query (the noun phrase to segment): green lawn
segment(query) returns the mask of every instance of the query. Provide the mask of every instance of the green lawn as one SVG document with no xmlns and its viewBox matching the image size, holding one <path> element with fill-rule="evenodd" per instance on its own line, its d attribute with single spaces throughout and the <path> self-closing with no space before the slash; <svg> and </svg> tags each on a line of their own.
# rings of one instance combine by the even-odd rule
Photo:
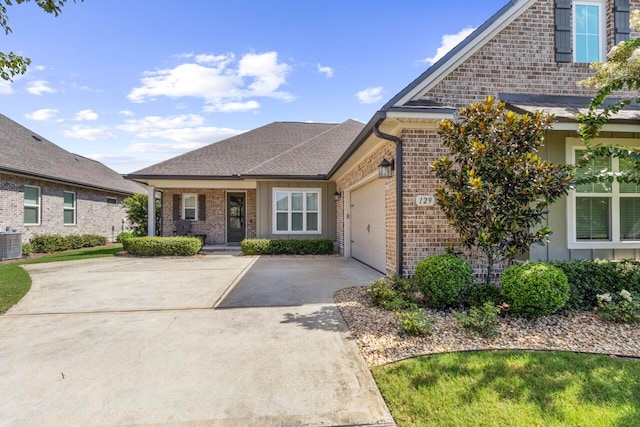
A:
<svg viewBox="0 0 640 427">
<path fill-rule="evenodd" d="M 4 313 L 16 303 L 29 291 L 31 284 L 31 279 L 28 274 L 20 265 L 84 259 L 114 256 L 118 252 L 123 250 L 122 245 L 112 245 L 114 246 L 88 248 L 74 251 L 56 253 L 29 260 L 0 265 L 0 314 Z"/>
<path fill-rule="evenodd" d="M 589 355 L 559 352 L 480 351 L 436 355 L 411 359 L 373 369 L 374 376 L 398 426 L 640 426 L 640 361 L 619 359 L 601 355 Z"/>
</svg>

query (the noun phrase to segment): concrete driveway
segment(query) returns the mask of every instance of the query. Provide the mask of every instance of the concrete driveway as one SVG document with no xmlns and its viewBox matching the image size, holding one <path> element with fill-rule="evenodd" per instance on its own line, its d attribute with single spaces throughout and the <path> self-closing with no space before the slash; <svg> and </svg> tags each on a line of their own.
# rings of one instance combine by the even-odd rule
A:
<svg viewBox="0 0 640 427">
<path fill-rule="evenodd" d="M 153 259 L 111 258 L 27 266 L 34 282 L 30 293 L 0 321 L 0 425 L 94 426 L 115 425 L 236 426 L 255 425 L 391 425 L 393 421 L 331 297 L 334 290 L 347 286 L 365 284 L 381 275 L 357 262 L 340 258 L 259 258 L 213 255 L 191 259 Z"/>
</svg>

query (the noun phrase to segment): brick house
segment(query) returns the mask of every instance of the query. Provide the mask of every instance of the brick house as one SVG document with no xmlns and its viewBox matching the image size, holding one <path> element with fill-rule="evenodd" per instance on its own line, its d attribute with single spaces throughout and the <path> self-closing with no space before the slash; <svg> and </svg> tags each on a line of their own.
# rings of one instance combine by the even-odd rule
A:
<svg viewBox="0 0 640 427">
<path fill-rule="evenodd" d="M 22 233 L 23 241 L 29 241 L 35 234 L 99 234 L 112 241 L 127 225 L 125 212 L 121 205 L 122 200 L 133 193 L 145 193 L 147 188 L 123 178 L 117 173 L 99 162 L 71 153 L 6 117 L 0 114 L 0 231 L 13 230 Z"/>
<path fill-rule="evenodd" d="M 460 107 L 492 96 L 507 103 L 508 108 L 518 113 L 533 112 L 539 109 L 556 114 L 557 121 L 546 137 L 542 156 L 558 163 L 573 163 L 582 148 L 576 134 L 578 125 L 573 118 L 595 92 L 576 84 L 592 74 L 588 63 L 606 60 L 606 52 L 617 43 L 630 37 L 629 11 L 640 8 L 640 0 L 512 0 L 456 47 L 386 103 L 349 143 L 335 144 L 345 148 L 330 168 L 314 181 L 327 184 L 325 193 L 335 193 L 335 208 L 330 196 L 331 210 L 335 209 L 335 228 L 327 237 L 336 239 L 336 245 L 344 256 L 355 258 L 381 271 L 411 276 L 417 262 L 428 256 L 445 252 L 446 245 L 460 241 L 441 210 L 431 202 L 438 183 L 430 167 L 431 161 L 448 154 L 437 134 L 439 120 L 452 118 Z M 615 182 L 609 185 L 580 186 L 552 207 L 546 220 L 554 232 L 548 245 L 531 249 L 525 257 L 532 260 L 602 258 L 607 259 L 640 258 L 640 188 Z M 619 114 L 604 127 L 599 142 L 640 146 L 640 110 L 630 109 Z M 267 228 L 276 226 L 277 208 L 261 203 L 262 196 L 271 201 L 275 193 L 262 192 L 258 186 L 257 218 L 265 214 Z M 629 167 L 615 159 L 605 159 L 591 168 L 607 167 L 614 172 Z M 304 155 L 280 164 L 277 174 L 290 173 Z M 390 163 L 394 169 L 390 178 L 379 179 L 379 167 Z M 466 253 L 478 272 L 484 261 L 477 253 Z M 268 169 L 259 177 L 266 190 L 272 178 Z M 258 232 L 257 236 L 277 238 L 281 236 Z M 180 174 L 192 166 L 184 163 Z M 302 153 L 312 145 L 301 144 Z M 211 167 L 202 174 L 216 171 Z M 157 175 L 156 185 L 163 186 Z M 323 156 L 321 150 L 312 155 Z"/>
</svg>

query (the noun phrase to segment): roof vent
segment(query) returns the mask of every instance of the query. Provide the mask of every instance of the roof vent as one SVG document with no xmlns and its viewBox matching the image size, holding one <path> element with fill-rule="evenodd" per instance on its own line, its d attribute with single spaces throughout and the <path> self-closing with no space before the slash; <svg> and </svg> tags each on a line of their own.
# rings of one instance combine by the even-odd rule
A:
<svg viewBox="0 0 640 427">
<path fill-rule="evenodd" d="M 32 135 L 33 139 L 35 139 L 37 141 L 41 141 L 43 140 L 39 137 L 35 135 Z"/>
</svg>

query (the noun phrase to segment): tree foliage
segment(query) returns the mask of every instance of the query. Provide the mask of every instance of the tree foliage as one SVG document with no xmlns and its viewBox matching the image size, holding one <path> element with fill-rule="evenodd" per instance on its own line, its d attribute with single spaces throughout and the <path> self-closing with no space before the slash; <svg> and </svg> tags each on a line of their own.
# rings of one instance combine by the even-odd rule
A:
<svg viewBox="0 0 640 427">
<path fill-rule="evenodd" d="M 484 101 L 461 109 L 456 120 L 444 120 L 440 124 L 438 133 L 451 153 L 451 157 L 443 157 L 431 163 L 437 177 L 443 180 L 443 185 L 437 188 L 437 201 L 466 247 L 480 249 L 487 258 L 487 284 L 491 281 L 492 268 L 498 262 L 512 258 L 527 251 L 532 244 L 544 244 L 551 232 L 550 228 L 542 225 L 548 206 L 568 191 L 573 179 L 572 168 L 566 165 L 555 165 L 540 158 L 536 152 L 543 142 L 544 133 L 551 128 L 552 116 L 537 112 L 533 115 L 520 115 L 506 110 L 504 103 L 495 103 L 491 96 Z"/>
<path fill-rule="evenodd" d="M 128 220 L 132 228 L 133 233 L 137 236 L 146 236 L 148 232 L 148 195 L 139 193 L 136 193 L 123 200 L 123 206 L 127 215 Z M 156 202 L 156 224 L 160 224 L 161 213 L 160 204 Z"/>
<path fill-rule="evenodd" d="M 0 51 L 0 77 L 4 80 L 10 80 L 17 75 L 25 73 L 31 62 L 30 58 L 25 57 L 18 55 L 13 52 L 6 53 Z M 8 7 L 28 3 L 32 0 L 0 0 L 0 28 L 5 31 L 5 35 L 11 34 L 12 30 L 8 23 Z M 63 8 L 68 0 L 35 0 L 36 5 L 45 12 L 57 16 L 61 13 Z M 78 0 L 73 0 L 74 3 Z"/>
</svg>

